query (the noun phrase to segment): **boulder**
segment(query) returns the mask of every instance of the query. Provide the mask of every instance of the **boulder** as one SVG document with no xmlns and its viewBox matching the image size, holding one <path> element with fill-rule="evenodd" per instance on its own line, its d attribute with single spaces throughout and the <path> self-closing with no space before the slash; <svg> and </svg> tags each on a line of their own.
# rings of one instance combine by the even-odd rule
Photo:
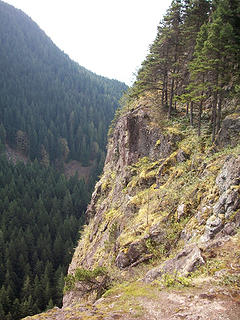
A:
<svg viewBox="0 0 240 320">
<path fill-rule="evenodd" d="M 131 243 L 130 246 L 123 251 L 120 251 L 119 254 L 118 254 L 115 262 L 117 267 L 121 269 L 125 268 L 136 262 L 139 259 L 146 253 L 147 253 L 147 249 L 146 246 L 143 241 L 138 241 Z"/>
<path fill-rule="evenodd" d="M 176 157 L 177 161 L 178 162 L 182 162 L 186 161 L 189 157 L 189 155 L 187 155 L 181 148 L 178 152 Z"/>
<path fill-rule="evenodd" d="M 204 234 L 200 239 L 201 242 L 209 241 L 209 240 L 214 238 L 215 235 L 223 229 L 224 225 L 224 224 L 221 218 L 214 215 L 212 215 L 207 221 L 205 229 L 205 233 Z"/>
<path fill-rule="evenodd" d="M 190 245 L 185 247 L 182 251 L 177 254 L 175 258 L 171 259 L 168 260 L 161 265 L 153 269 L 148 272 L 147 273 L 144 279 L 144 281 L 149 282 L 151 282 L 159 278 L 164 274 L 173 274 L 177 273 L 181 275 L 186 276 L 190 273 L 194 271 L 199 266 L 204 264 L 205 262 L 202 256 L 201 257 L 201 252 L 198 246 L 194 244 L 195 245 Z"/>
</svg>

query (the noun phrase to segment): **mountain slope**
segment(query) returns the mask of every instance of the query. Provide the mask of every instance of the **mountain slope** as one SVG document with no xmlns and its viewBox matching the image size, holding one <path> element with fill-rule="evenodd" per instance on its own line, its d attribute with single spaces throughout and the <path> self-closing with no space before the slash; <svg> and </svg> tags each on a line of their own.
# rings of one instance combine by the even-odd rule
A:
<svg viewBox="0 0 240 320">
<path fill-rule="evenodd" d="M 0 37 L 1 50 L 0 55 L 0 102 L 1 136 L 3 142 L 7 141 L 12 147 L 19 148 L 32 159 L 36 159 L 53 162 L 62 160 L 73 159 L 81 161 L 85 165 L 89 165 L 89 161 L 98 159 L 103 162 L 103 153 L 105 148 L 107 129 L 117 107 L 119 99 L 126 88 L 125 84 L 98 76 L 70 60 L 68 56 L 61 52 L 37 25 L 21 11 L 0 1 L 0 26 L 1 30 Z"/>
<path fill-rule="evenodd" d="M 227 136 L 223 134 L 218 142 L 226 147 L 213 147 L 208 133 L 198 138 L 195 129 L 176 118 L 169 122 L 165 114 L 145 98 L 136 103 L 137 108 L 132 111 L 125 110 L 118 120 L 109 140 L 107 156 L 102 177 L 97 184 L 87 211 L 89 222 L 81 233 L 81 237 L 69 268 L 69 274 L 65 281 L 65 292 L 62 309 L 54 309 L 47 313 L 39 315 L 37 319 L 63 319 L 67 317 L 71 319 L 180 319 L 205 319 L 218 320 L 223 319 L 236 320 L 240 317 L 239 300 L 239 228 L 240 224 L 239 215 L 240 202 L 239 185 L 240 161 L 239 130 L 234 138 L 234 133 L 240 122 L 240 114 L 229 115 L 223 123 L 231 121 L 231 130 L 227 131 L 233 138 L 230 146 Z"/>
<path fill-rule="evenodd" d="M 238 31 L 236 22 L 239 18 L 239 2 L 226 0 L 213 1 L 199 0 L 192 1 L 176 0 L 172 4 L 158 30 L 159 34 L 150 54 L 144 63 L 137 80 L 127 97 L 125 106 L 118 112 L 109 131 L 108 150 L 103 173 L 95 188 L 87 212 L 88 222 L 83 229 L 65 280 L 63 307 L 38 315 L 39 319 L 109 319 L 174 320 L 181 319 L 202 320 L 239 319 L 240 258 L 240 179 L 240 116 L 238 82 L 239 76 L 239 56 L 235 54 L 239 47 Z M 235 26 L 232 38 L 227 38 L 225 31 L 219 28 L 223 19 L 230 28 Z M 226 42 L 218 42 L 217 30 Z M 224 74 L 224 57 L 229 60 Z M 231 45 L 235 45 L 231 51 L 232 55 L 228 55 Z M 204 16 L 199 16 L 203 11 L 198 9 L 204 8 Z M 192 38 L 189 30 L 194 30 Z"/>
<path fill-rule="evenodd" d="M 68 56 L 61 52 L 39 27 L 27 15 L 0 0 L 0 212 L 0 320 L 18 319 L 29 314 L 35 314 L 55 305 L 61 306 L 64 279 L 81 226 L 85 220 L 84 213 L 89 197 L 89 192 L 104 163 L 108 127 L 118 106 L 118 100 L 127 86 L 117 81 L 98 76 L 70 60 Z M 86 181 L 78 179 L 83 176 Z"/>
</svg>

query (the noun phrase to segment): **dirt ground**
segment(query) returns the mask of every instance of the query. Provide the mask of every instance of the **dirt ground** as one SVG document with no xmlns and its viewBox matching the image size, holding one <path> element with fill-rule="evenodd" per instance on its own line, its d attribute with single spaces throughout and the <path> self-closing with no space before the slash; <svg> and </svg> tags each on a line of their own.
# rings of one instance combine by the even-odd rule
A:
<svg viewBox="0 0 240 320">
<path fill-rule="evenodd" d="M 78 304 L 61 309 L 55 308 L 46 313 L 30 317 L 25 318 L 25 320 L 36 319 L 52 319 L 63 320 L 67 319 L 74 320 L 112 320 L 116 319 L 123 320 L 132 320 L 136 319 L 143 320 L 229 320 L 240 320 L 240 292 L 236 291 L 227 291 L 223 288 L 213 288 L 211 285 L 211 288 L 185 288 L 176 290 L 172 289 L 156 290 L 156 294 L 155 298 L 143 297 L 129 297 L 128 306 L 132 304 L 132 308 L 130 307 L 127 312 L 121 302 L 121 295 L 113 296 L 106 298 L 102 298 L 96 303 L 92 305 L 84 305 Z"/>
</svg>

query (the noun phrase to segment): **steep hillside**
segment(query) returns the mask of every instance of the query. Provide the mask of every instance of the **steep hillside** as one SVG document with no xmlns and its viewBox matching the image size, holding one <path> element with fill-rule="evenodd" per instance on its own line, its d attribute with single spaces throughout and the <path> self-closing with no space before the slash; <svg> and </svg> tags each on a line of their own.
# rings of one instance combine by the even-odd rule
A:
<svg viewBox="0 0 240 320">
<path fill-rule="evenodd" d="M 139 100 L 132 111 L 125 110 L 119 118 L 109 140 L 108 149 L 103 175 L 97 184 L 87 211 L 89 222 L 81 233 L 81 237 L 69 269 L 69 274 L 65 282 L 64 309 L 54 309 L 49 313 L 37 317 L 36 319 L 64 319 L 65 316 L 74 319 L 181 319 L 238 319 L 240 315 L 239 301 L 240 241 L 239 227 L 240 223 L 240 195 L 239 190 L 240 158 L 239 132 L 240 114 L 229 115 L 223 122 L 224 127 L 228 122 L 228 134 L 231 138 L 231 144 L 226 134 L 219 135 L 219 146 L 212 146 L 208 131 L 199 138 L 194 129 L 184 121 L 176 118 L 169 121 L 159 107 L 152 104 L 150 99 Z M 103 297 L 92 306 L 88 303 L 100 297 L 105 290 Z"/>
<path fill-rule="evenodd" d="M 92 164 L 93 160 L 103 165 L 106 142 L 106 134 L 110 123 L 118 106 L 118 101 L 127 86 L 122 83 L 99 76 L 89 71 L 70 60 L 68 56 L 58 49 L 51 40 L 27 15 L 0 0 L 0 42 L 1 46 L 0 57 L 0 135 L 2 142 L 7 142 L 11 147 L 19 149 L 32 160 L 36 158 L 46 164 L 50 162 L 60 164 L 65 161 L 74 160 L 80 161 L 85 166 Z"/>
<path fill-rule="evenodd" d="M 150 54 L 143 63 L 136 82 L 126 97 L 125 106 L 117 113 L 109 131 L 108 150 L 102 177 L 96 185 L 86 213 L 88 221 L 83 230 L 66 277 L 62 309 L 55 308 L 34 318 L 37 319 L 108 319 L 175 320 L 179 319 L 198 320 L 236 320 L 240 318 L 240 228 L 240 129 L 239 80 L 239 41 L 237 24 L 239 20 L 239 2 L 226 0 L 213 1 L 201 0 L 190 1 L 176 0 L 172 4 L 159 27 L 156 40 L 152 46 Z M 224 27 L 223 20 L 232 32 L 232 36 L 227 38 Z M 221 41 L 217 40 L 218 31 Z"/>
</svg>

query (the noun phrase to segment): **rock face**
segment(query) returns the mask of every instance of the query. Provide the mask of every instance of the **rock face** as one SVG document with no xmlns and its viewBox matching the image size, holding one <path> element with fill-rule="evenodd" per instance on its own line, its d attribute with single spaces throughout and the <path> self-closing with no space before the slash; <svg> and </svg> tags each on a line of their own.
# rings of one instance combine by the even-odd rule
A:
<svg viewBox="0 0 240 320">
<path fill-rule="evenodd" d="M 219 159 L 215 157 L 210 157 L 202 151 L 203 145 L 192 137 L 174 128 L 161 125 L 163 121 L 157 110 L 150 108 L 145 105 L 140 105 L 132 111 L 127 111 L 120 116 L 109 139 L 108 148 L 103 175 L 96 185 L 87 212 L 88 222 L 81 234 L 81 238 L 69 268 L 69 274 L 73 274 L 77 268 L 92 269 L 99 266 L 104 267 L 120 281 L 122 273 L 130 277 L 139 266 L 148 261 L 149 265 L 144 277 L 145 283 L 150 283 L 166 274 L 176 274 L 187 276 L 206 262 L 202 251 L 214 246 L 216 241 L 221 245 L 230 237 L 235 235 L 240 224 L 240 196 L 239 192 L 240 176 L 240 155 L 219 154 Z M 84 298 L 79 286 L 78 292 L 70 291 L 64 295 L 64 307 L 81 302 Z M 153 260 L 156 267 L 150 267 Z"/>
<path fill-rule="evenodd" d="M 235 146 L 239 143 L 240 137 L 240 118 L 239 114 L 233 114 L 228 116 L 224 119 L 222 123 L 222 127 L 217 139 L 218 144 L 222 147 L 229 146 L 227 145 Z"/>
<path fill-rule="evenodd" d="M 231 215 L 235 212 L 240 208 L 240 195 L 239 191 L 240 183 L 240 157 L 228 156 L 225 161 L 222 169 L 218 175 L 216 179 L 216 184 L 219 190 L 219 198 L 213 207 L 213 215 L 209 217 L 206 223 L 205 232 L 201 239 L 203 241 L 207 241 L 213 238 L 223 229 L 223 234 L 234 234 L 239 225 L 238 221 L 236 216 L 231 224 L 227 223 L 227 220 L 230 219 Z"/>
<path fill-rule="evenodd" d="M 230 157 L 227 157 L 222 169 L 216 179 L 216 183 L 221 193 L 225 192 L 232 186 L 238 186 L 240 183 L 240 157 L 228 156 Z"/>
<path fill-rule="evenodd" d="M 163 134 L 162 130 L 157 126 L 150 125 L 151 122 L 156 122 L 149 108 L 140 105 L 135 111 L 129 112 L 120 118 L 117 123 L 112 136 L 109 141 L 106 159 L 105 166 L 110 165 L 115 171 L 124 170 L 125 167 L 137 162 L 139 158 L 146 157 L 146 156 L 153 160 L 159 159 L 159 157 L 164 158 L 170 155 L 176 143 L 180 138 L 179 136 L 171 134 Z"/>
<path fill-rule="evenodd" d="M 147 282 L 151 282 L 159 278 L 164 274 L 171 274 L 173 275 L 177 273 L 178 274 L 183 276 L 187 276 L 188 274 L 192 272 L 198 267 L 204 264 L 205 262 L 201 254 L 201 252 L 197 245 L 193 245 L 189 246 L 186 246 L 181 252 L 177 254 L 175 258 L 167 260 L 167 261 L 158 267 L 155 268 L 147 272 L 147 273 L 144 279 Z"/>
<path fill-rule="evenodd" d="M 166 159 L 176 148 L 176 142 L 181 140 L 181 135 L 171 134 L 164 134 L 159 126 L 151 124 L 155 121 L 149 109 L 145 107 L 140 107 L 133 112 L 129 112 L 121 117 L 118 121 L 112 135 L 109 141 L 103 176 L 101 180 L 97 183 L 87 210 L 87 216 L 90 221 L 89 226 L 91 230 L 89 235 L 90 245 L 86 253 L 82 259 L 77 259 L 80 264 L 86 267 L 94 264 L 95 253 L 101 246 L 104 247 L 104 242 L 109 241 L 109 232 L 113 227 L 113 223 L 117 224 L 120 231 L 124 229 L 128 218 L 134 214 L 134 206 L 130 205 L 130 201 L 129 195 L 122 192 L 124 188 L 132 180 L 133 174 L 130 167 L 139 161 L 138 160 L 148 156 L 149 161 L 154 161 L 158 159 Z M 129 253 L 129 257 L 124 259 L 120 249 L 116 248 L 116 256 L 120 254 L 116 261 L 117 265 L 128 265 L 137 260 L 138 252 L 144 245 L 139 245 L 131 244 L 128 249 Z M 116 215 L 106 220 L 105 218 L 107 211 L 114 211 Z M 157 172 L 151 179 L 151 183 L 156 182 L 157 176 Z M 71 265 L 70 270 L 76 268 Z M 86 243 L 86 239 L 82 241 Z M 124 263 L 122 259 L 126 260 Z"/>
</svg>

